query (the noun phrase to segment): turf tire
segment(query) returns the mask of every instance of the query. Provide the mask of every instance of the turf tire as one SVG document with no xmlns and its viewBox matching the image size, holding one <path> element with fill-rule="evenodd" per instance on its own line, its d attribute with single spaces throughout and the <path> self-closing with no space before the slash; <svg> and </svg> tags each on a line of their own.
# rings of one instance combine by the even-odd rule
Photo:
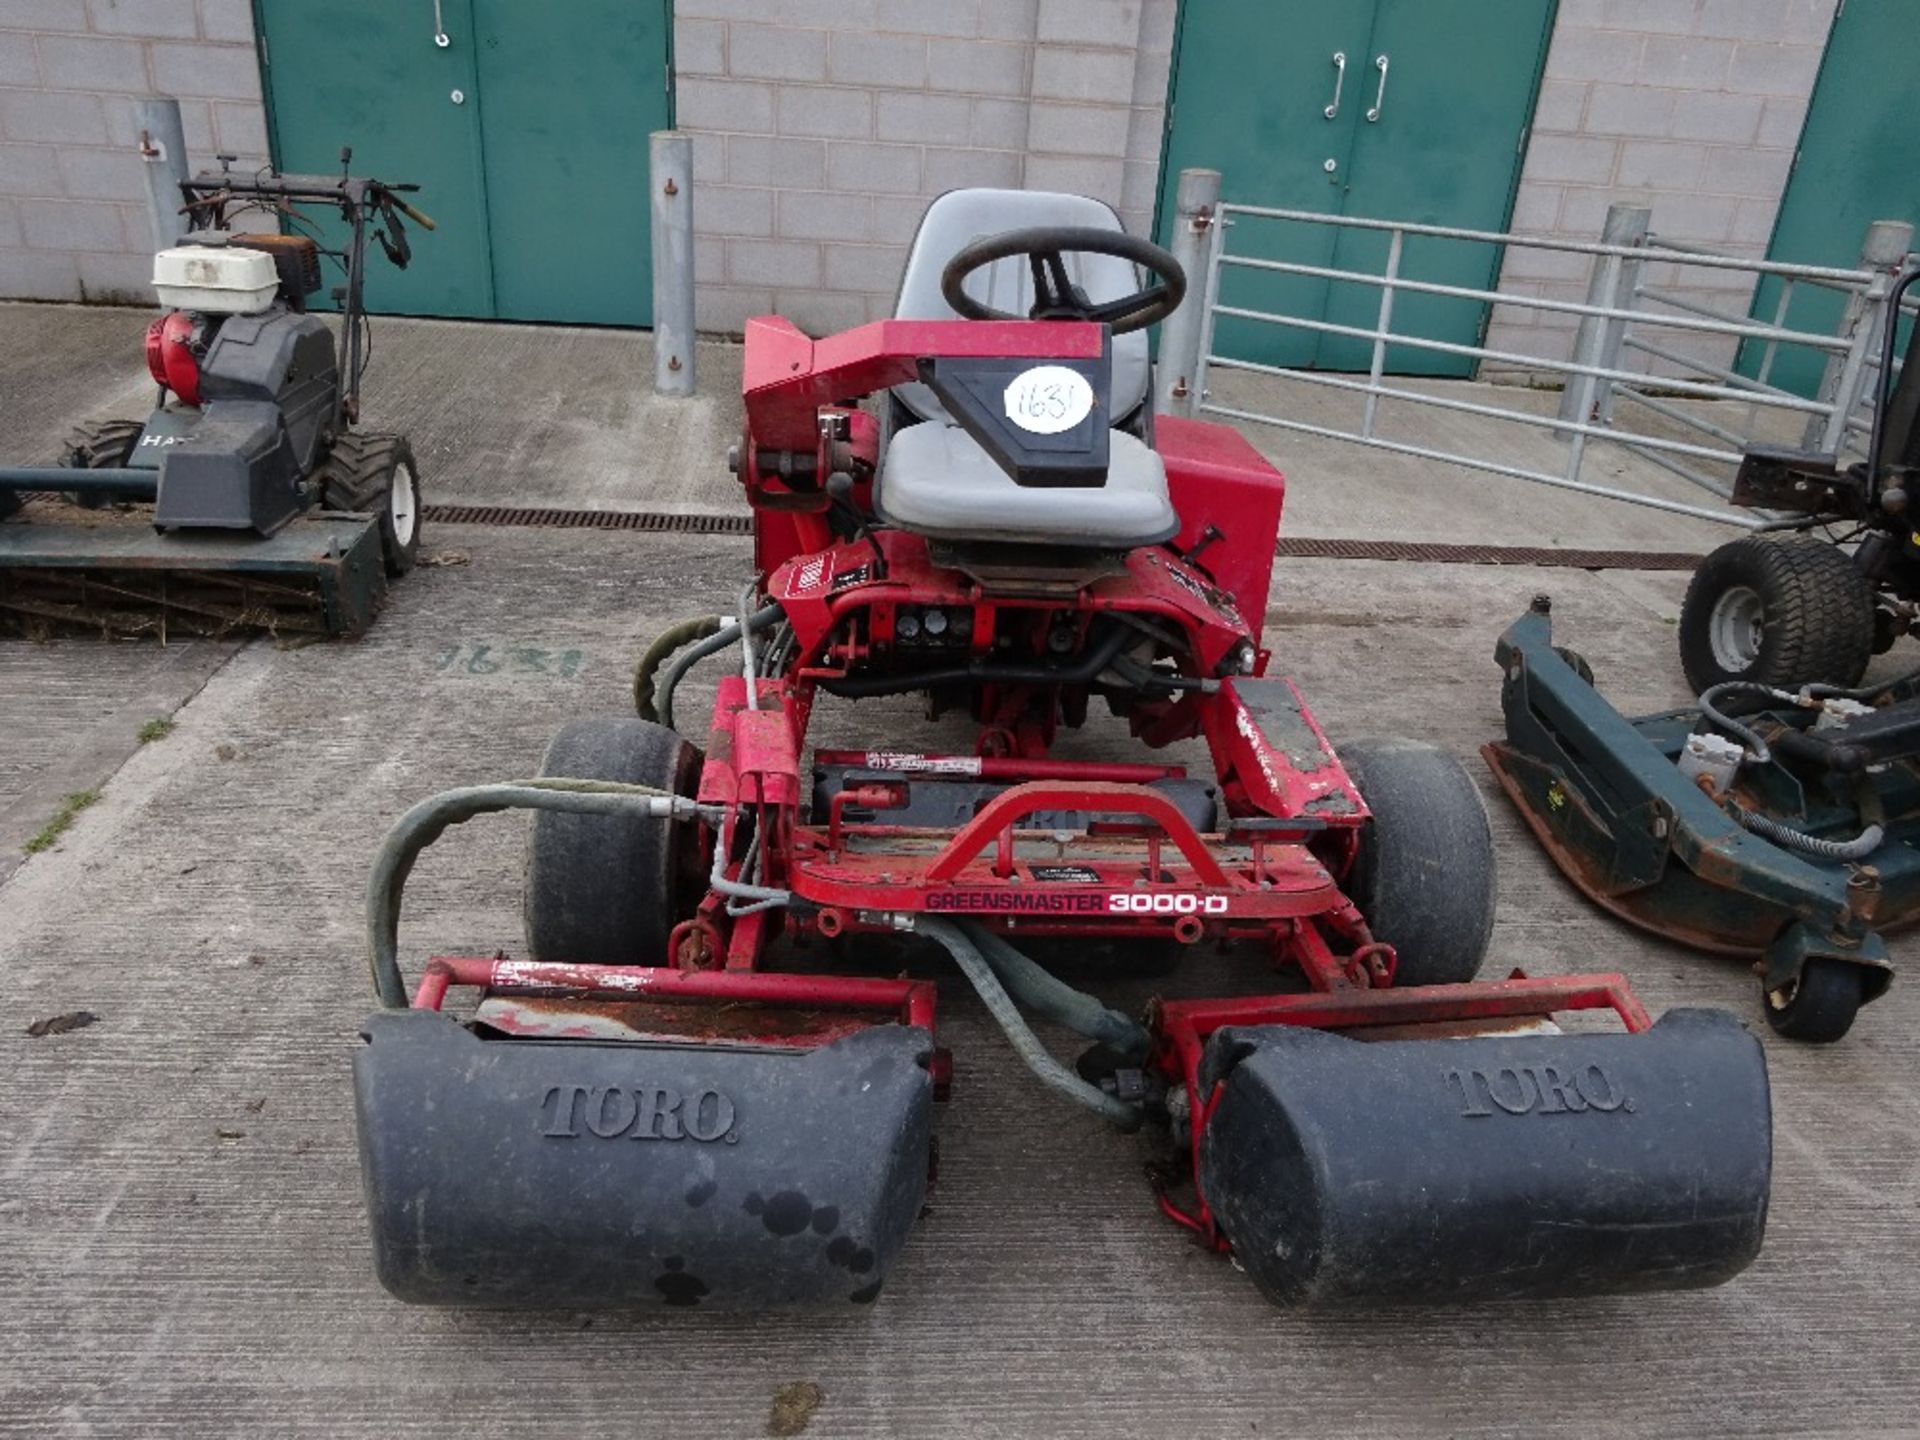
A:
<svg viewBox="0 0 1920 1440">
<path fill-rule="evenodd" d="M 691 915 L 700 887 L 697 840 L 689 823 L 536 810 L 527 843 L 523 914 L 525 940 L 531 958 L 589 964 L 669 965 L 668 940 L 676 921 Z M 556 734 L 541 762 L 541 776 L 595 779 L 650 786 L 682 795 L 693 795 L 700 768 L 700 754 L 676 732 L 633 717 L 597 717 L 569 723 Z"/>
<path fill-rule="evenodd" d="M 1394 984 L 1418 986 L 1466 982 L 1478 973 L 1491 936 L 1496 902 L 1496 864 L 1489 819 L 1478 791 L 1459 760 L 1434 746 L 1404 739 L 1378 738 L 1353 741 L 1339 747 L 1339 755 L 1373 817 L 1360 831 L 1358 850 L 1343 887 L 1368 922 L 1376 939 L 1394 946 L 1399 960 Z"/>
<path fill-rule="evenodd" d="M 1690 582 L 1680 614 L 1679 639 L 1683 669 L 1696 694 L 1730 680 L 1745 680 L 1790 689 L 1811 683 L 1856 687 L 1864 674 L 1874 647 L 1876 592 L 1847 553 L 1827 541 L 1807 536 L 1749 536 L 1724 544 L 1706 557 Z M 1716 611 L 1740 588 L 1756 594 L 1762 613 L 1757 651 L 1746 665 L 1732 669 L 1714 643 Z"/>
</svg>

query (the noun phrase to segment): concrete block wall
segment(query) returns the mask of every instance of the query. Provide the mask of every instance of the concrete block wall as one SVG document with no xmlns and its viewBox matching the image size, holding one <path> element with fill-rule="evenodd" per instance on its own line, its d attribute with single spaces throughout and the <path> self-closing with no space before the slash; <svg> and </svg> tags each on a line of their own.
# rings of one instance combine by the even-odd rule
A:
<svg viewBox="0 0 1920 1440">
<path fill-rule="evenodd" d="M 1511 228 L 1516 232 L 1597 241 L 1610 202 L 1648 204 L 1656 237 L 1756 258 L 1765 254 L 1835 11 L 1835 0 L 1560 0 Z M 1591 259 L 1580 255 L 1512 248 L 1499 283 L 1503 292 L 1572 300 L 1584 300 Z M 1578 317 L 1497 305 L 1487 340 L 1491 348 L 1558 359 L 1570 358 Z M 1693 267 L 1651 266 L 1642 281 L 1726 311 L 1745 313 L 1754 277 Z M 1661 338 L 1661 346 L 1723 366 L 1732 358 L 1733 342 L 1674 334 Z M 1631 366 L 1668 374 L 1676 367 L 1629 355 Z"/>
<path fill-rule="evenodd" d="M 164 92 L 180 98 L 185 136 L 193 164 L 210 164 L 214 153 L 235 153 L 250 168 L 265 162 L 268 150 L 249 0 L 0 0 L 0 296 L 150 303 L 152 241 L 135 120 L 136 98 Z"/>
<path fill-rule="evenodd" d="M 1176 0 L 675 0 L 677 125 L 695 136 L 697 323 L 704 330 L 737 331 L 749 316 L 777 311 L 817 334 L 887 314 L 914 227 L 928 200 L 950 188 L 979 185 L 1074 190 L 1107 199 L 1138 234 L 1151 228 Z"/>
</svg>

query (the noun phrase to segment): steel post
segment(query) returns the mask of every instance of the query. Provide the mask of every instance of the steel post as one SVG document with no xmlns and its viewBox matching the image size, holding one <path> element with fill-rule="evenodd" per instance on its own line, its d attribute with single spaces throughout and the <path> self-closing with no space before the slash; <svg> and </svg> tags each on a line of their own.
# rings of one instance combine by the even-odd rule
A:
<svg viewBox="0 0 1920 1440">
<path fill-rule="evenodd" d="M 651 221 L 655 392 L 663 396 L 684 397 L 695 394 L 695 283 L 692 205 L 693 153 L 691 136 L 663 130 L 650 136 Z"/>
<path fill-rule="evenodd" d="M 1155 409 L 1162 414 L 1191 417 L 1198 402 L 1207 301 L 1206 284 L 1219 231 L 1217 211 L 1221 182 L 1220 171 L 1188 168 L 1179 174 L 1174 222 L 1169 239 L 1172 252 L 1187 275 L 1189 287 L 1186 301 L 1162 323 L 1155 381 Z"/>
<path fill-rule="evenodd" d="M 1586 298 L 1589 305 L 1619 311 L 1631 309 L 1641 263 L 1618 254 L 1596 255 Z M 1625 320 L 1590 315 L 1582 318 L 1573 352 L 1584 363 L 1617 370 L 1626 330 Z M 1616 202 L 1609 206 L 1600 243 L 1607 246 L 1637 248 L 1646 244 L 1651 218 L 1650 207 Z M 1603 421 L 1611 418 L 1613 408 L 1612 381 L 1603 378 L 1598 388 L 1569 384 L 1562 393 L 1558 414 L 1559 419 L 1585 425 L 1597 413 Z"/>
<path fill-rule="evenodd" d="M 136 125 L 139 137 L 139 153 L 143 161 L 150 224 L 155 251 L 175 245 L 187 227 L 185 218 L 180 212 L 184 199 L 181 186 L 190 176 L 179 101 L 171 96 L 146 96 L 136 100 Z"/>
<path fill-rule="evenodd" d="M 1875 355 L 1891 288 L 1914 241 L 1914 226 L 1905 222 L 1881 220 L 1870 223 L 1861 249 L 1860 268 L 1873 273 L 1866 287 L 1850 293 L 1838 334 L 1848 342 L 1846 352 L 1830 355 L 1816 398 L 1832 406 L 1825 415 L 1809 418 L 1804 442 L 1809 449 L 1838 455 L 1848 440 L 1848 421 L 1863 397 L 1871 358 Z"/>
</svg>

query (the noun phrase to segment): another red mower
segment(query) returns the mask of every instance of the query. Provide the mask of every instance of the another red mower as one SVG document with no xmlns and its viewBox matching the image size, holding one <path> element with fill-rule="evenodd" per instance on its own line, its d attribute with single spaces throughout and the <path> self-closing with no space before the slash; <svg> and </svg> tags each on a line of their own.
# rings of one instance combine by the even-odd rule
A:
<svg viewBox="0 0 1920 1440">
<path fill-rule="evenodd" d="M 1759 1044 L 1724 1013 L 1678 1010 L 1653 1023 L 1619 974 L 1474 982 L 1494 920 L 1494 851 L 1478 792 L 1451 756 L 1410 740 L 1333 744 L 1261 644 L 1283 479 L 1232 429 L 1152 415 L 1145 328 L 1179 305 L 1187 283 L 1171 254 L 1124 233 L 1104 204 L 1060 194 L 962 190 L 934 201 L 912 246 L 897 317 L 816 342 L 778 317 L 750 322 L 745 353 L 746 434 L 732 462 L 755 513 L 755 569 L 734 618 L 694 620 L 660 638 L 635 678 L 639 716 L 570 724 L 551 744 L 539 779 L 448 793 L 411 811 L 382 850 L 369 897 L 377 1011 L 355 1062 L 362 1156 L 380 1279 L 401 1299 L 455 1305 L 765 1305 L 873 1300 L 927 1194 L 934 1104 L 948 1089 L 931 981 L 803 972 L 783 939 L 864 935 L 929 940 L 946 950 L 1040 1082 L 1125 1128 L 1156 1127 L 1178 1158 L 1159 1206 L 1278 1301 L 1454 1299 L 1709 1286 L 1740 1272 L 1762 1243 L 1770 1170 L 1769 1092 Z M 525 911 L 529 959 L 434 959 L 409 1001 L 395 955 L 400 888 L 415 855 L 451 822 L 516 806 L 534 808 Z M 1227 947 L 1292 979 L 1270 996 L 1156 1003 L 1137 1019 L 1067 985 L 1015 945 L 1029 935 Z M 855 700 L 913 693 L 976 724 L 970 752 L 940 755 L 902 734 L 875 735 L 865 750 L 808 750 L 809 719 L 821 694 Z M 1212 768 L 1060 758 L 1053 742 L 1098 699 L 1147 751 L 1199 736 Z M 720 685 L 703 755 L 674 730 L 673 693 L 694 662 L 725 653 L 737 663 Z M 1060 1062 L 1026 1026 L 1032 1012 L 1094 1042 L 1075 1067 Z M 1551 1015 L 1611 1011 L 1611 1031 L 1562 1032 Z M 478 992 L 464 1019 L 441 1008 L 452 986 Z"/>
</svg>

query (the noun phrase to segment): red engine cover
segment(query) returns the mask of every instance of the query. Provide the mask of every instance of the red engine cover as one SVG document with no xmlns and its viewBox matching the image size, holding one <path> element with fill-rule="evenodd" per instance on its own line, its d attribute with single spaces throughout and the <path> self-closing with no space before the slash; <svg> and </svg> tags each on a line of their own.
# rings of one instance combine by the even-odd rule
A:
<svg viewBox="0 0 1920 1440">
<path fill-rule="evenodd" d="M 146 333 L 145 348 L 149 370 L 156 382 L 172 391 L 185 404 L 195 406 L 201 404 L 199 364 L 191 346 L 195 322 L 186 312 L 174 311 L 151 324 Z"/>
</svg>

